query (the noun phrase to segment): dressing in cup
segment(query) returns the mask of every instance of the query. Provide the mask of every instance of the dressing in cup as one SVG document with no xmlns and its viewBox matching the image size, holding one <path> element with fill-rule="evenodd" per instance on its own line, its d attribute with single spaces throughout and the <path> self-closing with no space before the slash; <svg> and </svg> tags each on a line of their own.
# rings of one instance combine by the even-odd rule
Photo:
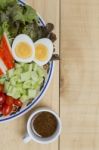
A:
<svg viewBox="0 0 99 150">
<path fill-rule="evenodd" d="M 59 136 L 61 132 L 61 122 L 59 116 L 53 111 L 48 108 L 40 108 L 38 109 L 32 113 L 32 114 L 29 118 L 27 124 L 27 134 L 24 136 L 23 141 L 24 139 L 24 143 L 28 143 L 31 140 L 33 140 L 39 143 L 43 144 L 47 144 L 52 142 L 56 140 Z"/>
</svg>

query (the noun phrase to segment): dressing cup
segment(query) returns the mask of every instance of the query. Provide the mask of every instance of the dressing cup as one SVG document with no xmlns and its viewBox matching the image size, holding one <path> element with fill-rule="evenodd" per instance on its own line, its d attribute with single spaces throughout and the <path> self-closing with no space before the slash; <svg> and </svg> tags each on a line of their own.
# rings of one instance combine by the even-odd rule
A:
<svg viewBox="0 0 99 150">
<path fill-rule="evenodd" d="M 32 140 L 38 143 L 44 144 L 48 144 L 51 143 L 56 140 L 59 136 L 61 132 L 62 124 L 61 126 L 61 121 L 57 113 L 50 109 L 45 107 L 41 108 L 39 108 L 32 113 L 29 118 L 27 124 L 27 132 L 23 138 L 24 143 L 27 143 Z M 43 112 L 48 112 L 52 114 L 56 119 L 57 121 L 57 127 L 54 133 L 49 137 L 42 137 L 36 134 L 33 130 L 33 120 L 35 117 L 36 116 L 40 113 L 41 113 Z"/>
</svg>

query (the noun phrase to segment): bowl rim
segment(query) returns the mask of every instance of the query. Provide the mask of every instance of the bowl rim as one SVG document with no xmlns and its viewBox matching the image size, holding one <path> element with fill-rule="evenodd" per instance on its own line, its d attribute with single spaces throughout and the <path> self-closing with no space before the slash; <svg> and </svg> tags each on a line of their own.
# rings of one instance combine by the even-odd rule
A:
<svg viewBox="0 0 99 150">
<path fill-rule="evenodd" d="M 47 76 L 47 80 L 46 80 L 45 84 L 42 89 L 39 93 L 37 97 L 27 106 L 22 110 L 21 110 L 17 113 L 4 118 L 2 117 L 0 117 L 0 123 L 8 122 L 9 121 L 13 120 L 22 116 L 28 112 L 30 110 L 41 101 L 49 86 L 52 78 L 53 76 L 54 69 L 54 65 L 55 65 L 53 61 L 51 61 L 49 67 L 50 65 L 49 70 L 49 72 Z M 38 14 L 39 18 L 40 21 L 43 26 L 45 26 L 45 22 L 42 17 Z M 25 3 L 19 0 L 19 1 L 21 4 L 25 4 Z"/>
</svg>

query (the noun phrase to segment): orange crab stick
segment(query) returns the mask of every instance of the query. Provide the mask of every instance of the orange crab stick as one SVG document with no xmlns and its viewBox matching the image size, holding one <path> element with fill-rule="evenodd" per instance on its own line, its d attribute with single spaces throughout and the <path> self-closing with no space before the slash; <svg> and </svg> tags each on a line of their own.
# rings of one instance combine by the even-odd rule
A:
<svg viewBox="0 0 99 150">
<path fill-rule="evenodd" d="M 1 50 L 0 55 L 0 57 L 3 61 L 7 68 L 8 69 L 12 69 L 13 68 L 15 63 L 14 62 L 13 56 L 12 56 L 11 52 L 11 48 L 7 37 L 6 33 L 4 33 L 2 38 L 1 41 L 1 45 L 0 52 Z"/>
</svg>

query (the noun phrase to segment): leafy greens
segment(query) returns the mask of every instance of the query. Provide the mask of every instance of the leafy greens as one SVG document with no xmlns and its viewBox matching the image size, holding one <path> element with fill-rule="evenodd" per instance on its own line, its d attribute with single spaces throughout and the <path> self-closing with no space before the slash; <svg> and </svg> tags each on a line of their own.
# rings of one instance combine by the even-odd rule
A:
<svg viewBox="0 0 99 150">
<path fill-rule="evenodd" d="M 53 29 L 53 25 L 50 24 L 46 26 L 40 26 L 39 24 L 39 20 L 38 16 L 36 12 L 31 6 L 27 5 L 21 5 L 16 1 L 18 0 L 0 0 L 0 39 L 2 36 L 4 31 L 5 32 L 6 32 L 10 42 L 11 44 L 13 40 L 17 35 L 22 33 L 25 34 L 29 35 L 32 39 L 34 41 L 38 40 L 40 38 L 46 37 L 51 38 L 49 37 L 54 37 L 54 39 L 56 39 L 56 35 L 52 36 L 53 33 L 51 33 Z M 52 30 L 49 30 L 50 28 Z M 48 28 L 49 26 L 49 29 Z"/>
</svg>

